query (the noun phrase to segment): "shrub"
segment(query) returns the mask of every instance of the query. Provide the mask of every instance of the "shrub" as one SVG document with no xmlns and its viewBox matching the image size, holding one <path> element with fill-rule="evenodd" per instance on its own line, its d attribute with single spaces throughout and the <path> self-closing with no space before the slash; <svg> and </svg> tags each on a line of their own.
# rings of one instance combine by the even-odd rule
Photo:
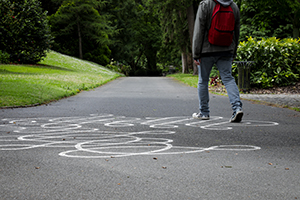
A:
<svg viewBox="0 0 300 200">
<path fill-rule="evenodd" d="M 288 38 L 281 40 L 274 37 L 270 38 L 264 38 L 259 41 L 249 36 L 248 41 L 241 42 L 238 49 L 237 56 L 236 60 L 241 61 L 255 61 L 255 64 L 251 68 L 250 84 L 257 87 L 266 88 L 276 86 L 285 86 L 290 85 L 294 83 L 299 80 L 300 68 L 300 40 Z M 237 78 L 237 68 L 235 65 L 233 68 L 233 75 Z"/>
<path fill-rule="evenodd" d="M 0 50 L 0 64 L 8 64 L 9 62 L 10 55 L 9 54 L 5 52 Z"/>
<path fill-rule="evenodd" d="M 47 17 L 46 12 L 43 12 L 38 0 L 23 0 L 19 1 L 5 0 L 0 0 L 0 18 L 1 16 L 0 25 L 0 49 L 10 54 L 10 61 L 16 63 L 37 63 L 46 55 L 46 51 L 50 49 L 51 42 L 52 38 L 50 34 L 50 29 L 48 25 L 46 17 Z"/>
<path fill-rule="evenodd" d="M 109 46 L 104 45 L 100 46 L 99 44 L 98 48 L 95 44 L 95 47 L 90 49 L 86 48 L 87 53 L 84 54 L 83 58 L 86 60 L 98 63 L 99 64 L 104 66 L 110 63 L 110 61 L 109 57 L 111 53 L 111 50 L 107 47 Z M 92 46 L 91 44 L 90 48 Z"/>
<path fill-rule="evenodd" d="M 130 71 L 131 71 L 131 67 L 128 65 L 123 64 L 119 62 L 115 61 L 112 59 L 110 63 L 111 64 L 106 65 L 106 67 L 116 72 L 121 73 L 127 76 L 128 76 Z"/>
</svg>

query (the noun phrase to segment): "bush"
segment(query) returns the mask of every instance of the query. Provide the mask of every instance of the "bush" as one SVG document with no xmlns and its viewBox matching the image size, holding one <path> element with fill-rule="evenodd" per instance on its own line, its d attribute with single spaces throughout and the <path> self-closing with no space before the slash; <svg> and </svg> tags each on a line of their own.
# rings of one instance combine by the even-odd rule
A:
<svg viewBox="0 0 300 200">
<path fill-rule="evenodd" d="M 9 62 L 10 55 L 8 53 L 4 52 L 3 53 L 0 49 L 0 64 L 8 64 Z"/>
<path fill-rule="evenodd" d="M 39 62 L 42 58 L 46 56 L 46 51 L 50 49 L 51 42 L 52 38 L 50 34 L 50 29 L 47 22 L 46 17 L 47 17 L 46 12 L 43 12 L 38 0 L 24 0 L 20 1 L 4 0 L 0 0 L 0 18 L 1 16 L 0 25 L 0 50 L 7 52 L 10 56 L 10 61 L 16 63 L 35 63 Z"/>
<path fill-rule="evenodd" d="M 85 48 L 88 52 L 84 54 L 83 58 L 86 60 L 94 62 L 104 66 L 110 63 L 110 61 L 109 57 L 111 53 L 111 50 L 105 45 L 100 46 L 93 45 L 89 45 L 90 49 L 88 49 L 88 47 Z"/>
<path fill-rule="evenodd" d="M 121 73 L 127 76 L 128 76 L 130 71 L 131 71 L 131 67 L 128 65 L 123 64 L 119 62 L 115 61 L 112 59 L 110 63 L 111 64 L 106 65 L 107 68 L 119 73 Z"/>
<path fill-rule="evenodd" d="M 241 61 L 255 61 L 255 63 L 251 68 L 250 84 L 255 87 L 266 88 L 276 86 L 287 86 L 299 81 L 300 67 L 300 40 L 288 38 L 281 40 L 274 37 L 270 38 L 264 38 L 259 41 L 249 36 L 248 41 L 241 42 L 238 49 L 237 56 L 236 60 Z M 237 66 L 233 66 L 233 75 L 237 78 Z"/>
</svg>

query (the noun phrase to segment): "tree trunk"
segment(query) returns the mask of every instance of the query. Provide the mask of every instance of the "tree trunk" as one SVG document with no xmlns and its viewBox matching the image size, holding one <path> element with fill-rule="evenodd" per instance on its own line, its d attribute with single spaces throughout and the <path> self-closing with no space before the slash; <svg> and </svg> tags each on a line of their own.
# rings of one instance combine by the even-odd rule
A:
<svg viewBox="0 0 300 200">
<path fill-rule="evenodd" d="M 83 59 L 82 46 L 82 42 L 81 31 L 79 21 L 79 17 L 77 17 L 77 22 L 78 34 L 79 48 L 79 58 L 82 59 Z"/>
<path fill-rule="evenodd" d="M 182 73 L 187 73 L 187 56 L 185 52 L 183 52 L 181 53 L 182 57 Z"/>
<path fill-rule="evenodd" d="M 298 39 L 300 35 L 299 32 L 299 28 L 298 27 L 294 27 L 293 30 L 293 38 L 294 38 Z"/>
<path fill-rule="evenodd" d="M 192 52 L 193 42 L 194 25 L 195 21 L 195 15 L 193 2 L 187 9 L 187 16 L 189 31 L 190 44 L 190 48 L 189 48 L 191 51 Z M 191 53 L 188 54 L 189 65 L 189 69 L 193 70 L 193 73 L 194 75 L 197 74 L 197 67 L 195 63 L 193 61 L 193 57 L 192 53 Z"/>
<path fill-rule="evenodd" d="M 297 38 L 298 40 L 299 36 L 299 29 L 300 21 L 298 17 L 297 19 L 297 14 L 296 12 L 294 16 L 293 29 L 293 38 Z"/>
<path fill-rule="evenodd" d="M 188 61 L 188 64 L 190 68 L 189 69 L 193 71 L 193 75 L 197 75 L 198 74 L 198 70 L 197 66 L 194 62 L 194 60 L 192 54 L 193 53 L 188 53 L 187 57 Z"/>
<path fill-rule="evenodd" d="M 191 6 L 190 5 L 187 9 L 187 16 L 189 31 L 189 35 L 191 47 L 192 47 L 193 41 L 194 24 L 195 19 L 194 12 L 194 8 L 192 3 Z"/>
<path fill-rule="evenodd" d="M 300 20 L 298 17 L 298 13 L 299 11 L 298 9 L 294 15 L 293 28 L 293 38 L 297 38 L 297 39 L 299 38 L 299 34 Z"/>
</svg>

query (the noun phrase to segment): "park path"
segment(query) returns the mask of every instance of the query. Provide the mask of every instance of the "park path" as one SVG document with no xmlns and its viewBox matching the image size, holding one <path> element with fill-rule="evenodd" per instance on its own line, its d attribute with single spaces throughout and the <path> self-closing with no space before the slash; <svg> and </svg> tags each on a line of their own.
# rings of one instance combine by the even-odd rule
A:
<svg viewBox="0 0 300 200">
<path fill-rule="evenodd" d="M 89 92 L 84 92 L 72 97 L 38 107 L 0 110 L 0 169 L 1 199 L 181 199 L 293 199 L 300 198 L 300 179 L 299 175 L 300 161 L 299 151 L 300 147 L 299 121 L 300 113 L 292 110 L 257 104 L 244 100 L 244 117 L 242 123 L 228 123 L 231 113 L 228 97 L 210 94 L 211 120 L 201 121 L 192 119 L 191 114 L 197 111 L 198 104 L 197 89 L 185 85 L 167 77 L 123 77 Z"/>
</svg>

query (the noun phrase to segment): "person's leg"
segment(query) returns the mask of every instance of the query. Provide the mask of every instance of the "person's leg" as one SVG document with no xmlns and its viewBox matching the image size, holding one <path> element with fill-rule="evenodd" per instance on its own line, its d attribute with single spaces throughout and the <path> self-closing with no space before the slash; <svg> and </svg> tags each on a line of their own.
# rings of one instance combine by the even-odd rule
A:
<svg viewBox="0 0 300 200">
<path fill-rule="evenodd" d="M 217 66 L 220 73 L 221 79 L 225 86 L 227 91 L 232 108 L 234 113 L 233 114 L 233 118 L 230 120 L 233 122 L 237 122 L 241 121 L 243 115 L 242 108 L 242 102 L 241 102 L 238 88 L 234 78 L 232 75 L 232 64 L 233 58 L 229 57 L 220 57 L 217 61 Z"/>
<path fill-rule="evenodd" d="M 212 67 L 214 64 L 214 57 L 203 57 L 201 60 L 200 66 L 198 66 L 199 79 L 198 80 L 198 89 L 199 105 L 199 109 L 201 114 L 207 116 L 209 116 L 210 111 L 209 108 L 209 97 L 208 86 L 209 78 Z"/>
</svg>

